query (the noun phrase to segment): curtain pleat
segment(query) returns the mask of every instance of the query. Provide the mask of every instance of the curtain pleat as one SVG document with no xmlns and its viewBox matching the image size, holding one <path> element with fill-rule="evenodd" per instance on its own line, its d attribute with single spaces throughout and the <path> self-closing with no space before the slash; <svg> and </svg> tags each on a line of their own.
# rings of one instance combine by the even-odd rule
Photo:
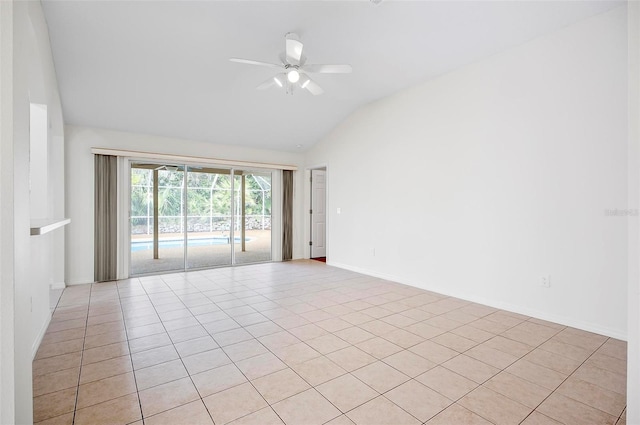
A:
<svg viewBox="0 0 640 425">
<path fill-rule="evenodd" d="M 282 250 L 282 258 L 284 262 L 292 259 L 293 221 L 293 171 L 289 170 L 283 170 L 283 202 L 282 219 L 283 227 Z"/>
<path fill-rule="evenodd" d="M 99 282 L 116 280 L 117 276 L 117 156 L 95 154 L 95 197 L 94 202 L 95 220 L 94 239 L 95 243 L 94 256 L 94 281 Z"/>
</svg>

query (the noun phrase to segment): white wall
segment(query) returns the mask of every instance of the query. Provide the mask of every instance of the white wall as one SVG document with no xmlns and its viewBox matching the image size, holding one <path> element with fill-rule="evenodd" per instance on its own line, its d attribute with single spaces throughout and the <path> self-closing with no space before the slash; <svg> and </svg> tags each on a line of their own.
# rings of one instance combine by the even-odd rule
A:
<svg viewBox="0 0 640 425">
<path fill-rule="evenodd" d="M 626 8 L 618 8 L 445 75 L 358 110 L 307 154 L 307 165 L 326 164 L 328 168 L 328 263 L 434 290 L 626 339 L 627 226 L 625 217 L 605 217 L 605 209 L 627 208 L 626 82 Z M 551 275 L 551 288 L 542 288 L 538 283 L 541 275 Z"/>
<path fill-rule="evenodd" d="M 303 165 L 303 154 L 213 144 L 209 143 L 113 131 L 101 129 L 71 126 L 66 126 L 66 163 L 70 165 L 66 170 L 66 210 L 71 220 L 71 224 L 67 226 L 66 279 L 67 284 L 78 284 L 92 282 L 94 275 L 93 265 L 94 261 L 94 158 L 90 151 L 92 147 L 110 148 L 145 152 L 194 156 L 231 160 L 296 165 Z M 299 236 L 294 242 L 294 258 L 302 258 L 304 254 L 302 248 L 303 224 L 302 201 L 294 204 L 294 234 Z M 302 198 L 297 194 L 302 192 L 302 172 L 295 172 L 294 199 Z"/>
<path fill-rule="evenodd" d="M 629 245 L 628 260 L 629 264 L 628 311 L 628 346 L 627 365 L 628 369 L 627 378 L 627 424 L 640 424 L 640 245 L 640 217 L 631 215 L 628 219 L 629 231 Z M 628 31 L 629 67 L 628 72 L 629 94 L 628 112 L 629 122 L 628 193 L 630 209 L 640 209 L 640 3 L 631 1 L 628 5 Z"/>
<path fill-rule="evenodd" d="M 61 195 L 64 184 L 59 178 L 63 163 L 54 163 L 50 158 L 62 156 L 63 123 L 55 73 L 52 60 L 47 27 L 42 11 L 40 2 L 2 2 L 2 146 L 2 167 L 0 199 L 2 203 L 2 221 L 0 227 L 2 239 L 2 379 L 2 423 L 32 423 L 32 380 L 31 361 L 50 319 L 49 300 L 49 285 L 54 279 L 55 273 L 51 262 L 55 251 L 63 250 L 64 239 L 56 238 L 52 234 L 38 237 L 30 237 L 29 150 L 29 106 L 30 102 L 47 105 L 49 120 L 48 150 L 52 155 L 49 159 L 49 202 L 46 208 L 50 217 L 63 206 Z M 5 325 L 5 305 L 12 305 L 6 310 L 13 313 L 11 328 Z M 7 73 L 11 79 L 11 91 L 7 91 Z M 11 111 L 6 111 L 7 99 L 12 102 Z M 13 33 L 7 38 L 7 33 L 12 27 Z M 7 135 L 6 128 L 11 128 L 11 133 Z"/>
<path fill-rule="evenodd" d="M 14 373 L 15 357 L 14 352 L 15 320 L 14 316 L 13 255 L 13 3 L 9 1 L 0 1 L 0 423 L 13 423 L 15 419 L 15 377 Z"/>
</svg>

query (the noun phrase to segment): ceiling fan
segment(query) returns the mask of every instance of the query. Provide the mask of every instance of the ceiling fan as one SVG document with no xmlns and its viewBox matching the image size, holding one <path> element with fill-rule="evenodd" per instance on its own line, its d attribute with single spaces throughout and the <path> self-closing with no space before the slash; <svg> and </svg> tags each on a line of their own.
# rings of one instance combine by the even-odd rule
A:
<svg viewBox="0 0 640 425">
<path fill-rule="evenodd" d="M 310 78 L 308 74 L 321 73 L 333 74 L 348 73 L 352 73 L 352 69 L 351 65 L 306 64 L 306 58 L 303 54 L 303 44 L 299 39 L 297 35 L 293 33 L 287 33 L 285 36 L 285 52 L 281 59 L 282 63 L 278 64 L 239 58 L 230 58 L 230 61 L 234 62 L 268 67 L 284 71 L 257 86 L 257 90 L 265 90 L 274 86 L 284 88 L 288 94 L 293 94 L 295 88 L 307 89 L 312 95 L 321 95 L 324 91 L 317 83 Z"/>
</svg>

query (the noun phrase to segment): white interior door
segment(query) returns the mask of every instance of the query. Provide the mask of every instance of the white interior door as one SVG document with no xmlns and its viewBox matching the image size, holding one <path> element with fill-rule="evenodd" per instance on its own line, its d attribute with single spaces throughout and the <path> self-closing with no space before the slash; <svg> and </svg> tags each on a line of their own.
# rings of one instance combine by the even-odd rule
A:
<svg viewBox="0 0 640 425">
<path fill-rule="evenodd" d="M 323 170 L 311 170 L 311 258 L 326 257 L 326 172 Z"/>
</svg>

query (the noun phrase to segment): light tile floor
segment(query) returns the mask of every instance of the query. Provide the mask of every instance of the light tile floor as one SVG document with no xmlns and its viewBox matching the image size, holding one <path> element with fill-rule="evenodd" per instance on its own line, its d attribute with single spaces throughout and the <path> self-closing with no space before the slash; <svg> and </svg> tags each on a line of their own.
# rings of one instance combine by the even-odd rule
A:
<svg viewBox="0 0 640 425">
<path fill-rule="evenodd" d="M 286 424 L 317 425 L 488 424 L 625 424 L 626 346 L 625 342 L 332 267 L 313 261 L 296 261 L 138 278 L 124 281 L 71 287 L 64 290 L 33 365 L 34 419 L 40 424 Z"/>
</svg>

